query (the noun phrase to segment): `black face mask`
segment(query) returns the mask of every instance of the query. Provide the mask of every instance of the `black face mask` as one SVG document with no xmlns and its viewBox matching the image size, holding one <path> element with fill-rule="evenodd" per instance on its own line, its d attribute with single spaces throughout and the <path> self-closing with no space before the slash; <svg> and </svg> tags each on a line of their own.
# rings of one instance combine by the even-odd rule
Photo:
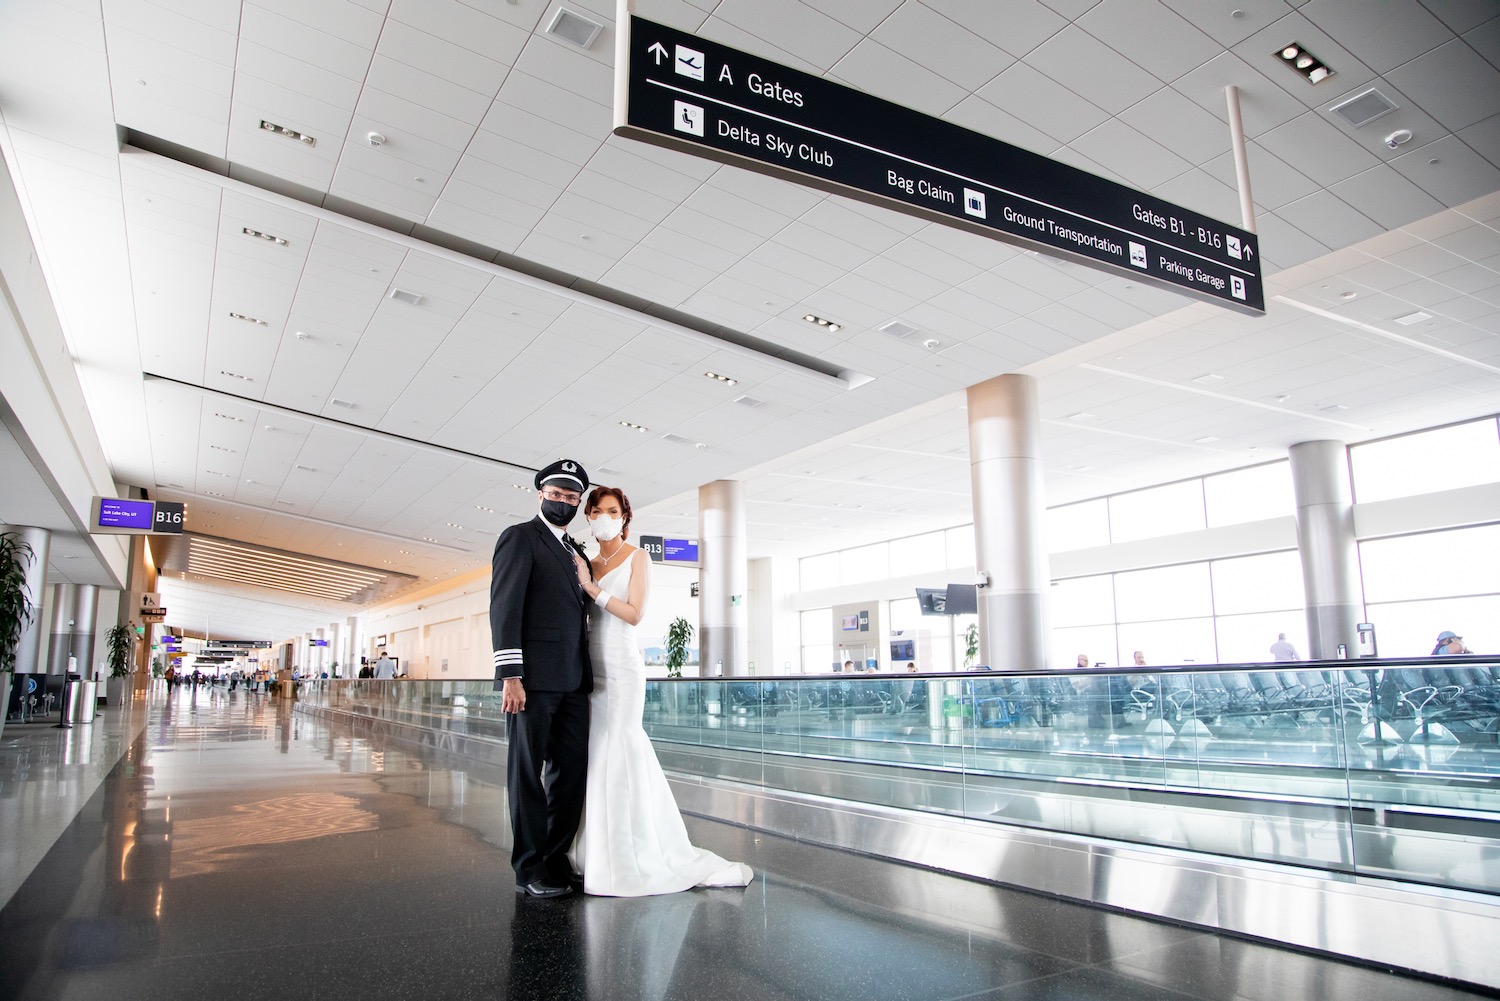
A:
<svg viewBox="0 0 1500 1001">
<path fill-rule="evenodd" d="M 550 523 L 560 528 L 566 527 L 575 517 L 579 504 L 570 504 L 563 501 L 543 499 L 541 503 L 541 515 Z"/>
</svg>

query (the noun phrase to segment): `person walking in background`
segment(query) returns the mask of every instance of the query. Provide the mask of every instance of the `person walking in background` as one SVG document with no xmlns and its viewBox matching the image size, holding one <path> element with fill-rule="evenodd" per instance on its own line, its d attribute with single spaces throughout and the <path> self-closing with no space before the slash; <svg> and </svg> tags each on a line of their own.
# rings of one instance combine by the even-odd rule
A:
<svg viewBox="0 0 1500 1001">
<path fill-rule="evenodd" d="M 1294 645 L 1287 641 L 1285 633 L 1278 633 L 1277 641 L 1270 646 L 1269 651 L 1277 662 L 1299 661 L 1301 658 Z"/>
<path fill-rule="evenodd" d="M 378 680 L 394 679 L 396 675 L 396 669 L 394 661 L 387 655 L 383 651 L 377 662 L 373 673 L 373 677 Z"/>
<path fill-rule="evenodd" d="M 1445 630 L 1439 634 L 1436 645 L 1432 651 L 1432 655 L 1451 655 L 1472 653 L 1462 642 L 1462 637 L 1457 635 L 1453 632 Z"/>
</svg>

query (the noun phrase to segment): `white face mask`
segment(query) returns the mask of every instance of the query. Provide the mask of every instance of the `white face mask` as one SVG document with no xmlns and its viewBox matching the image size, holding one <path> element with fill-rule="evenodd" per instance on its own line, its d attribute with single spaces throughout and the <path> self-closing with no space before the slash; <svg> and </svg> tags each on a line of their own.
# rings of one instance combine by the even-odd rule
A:
<svg viewBox="0 0 1500 1001">
<path fill-rule="evenodd" d="M 609 517 L 602 514 L 590 520 L 590 529 L 593 536 L 600 541 L 608 541 L 617 537 L 622 531 L 624 524 L 623 519 Z"/>
</svg>

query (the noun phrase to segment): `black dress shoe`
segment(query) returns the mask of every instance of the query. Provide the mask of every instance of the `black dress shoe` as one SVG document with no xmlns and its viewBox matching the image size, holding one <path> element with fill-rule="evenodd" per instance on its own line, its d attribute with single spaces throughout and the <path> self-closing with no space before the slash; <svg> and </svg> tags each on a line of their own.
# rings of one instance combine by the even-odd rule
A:
<svg viewBox="0 0 1500 1001">
<path fill-rule="evenodd" d="M 574 892 L 572 887 L 568 885 L 559 885 L 545 881 L 536 881 L 525 884 L 517 884 L 516 889 L 518 893 L 523 893 L 531 897 L 549 899 L 562 897 L 570 895 Z"/>
<path fill-rule="evenodd" d="M 570 872 L 568 880 L 568 884 L 574 892 L 582 893 L 584 889 L 584 876 L 582 873 Z"/>
</svg>

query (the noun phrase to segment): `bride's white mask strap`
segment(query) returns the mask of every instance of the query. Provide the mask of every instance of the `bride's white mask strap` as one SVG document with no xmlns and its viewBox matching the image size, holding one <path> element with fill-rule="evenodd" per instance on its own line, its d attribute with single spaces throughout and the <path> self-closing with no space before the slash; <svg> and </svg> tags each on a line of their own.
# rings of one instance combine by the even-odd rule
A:
<svg viewBox="0 0 1500 1001">
<path fill-rule="evenodd" d="M 623 519 L 609 517 L 601 514 L 589 521 L 591 534 L 599 541 L 608 541 L 617 537 L 623 529 L 624 524 Z"/>
</svg>

